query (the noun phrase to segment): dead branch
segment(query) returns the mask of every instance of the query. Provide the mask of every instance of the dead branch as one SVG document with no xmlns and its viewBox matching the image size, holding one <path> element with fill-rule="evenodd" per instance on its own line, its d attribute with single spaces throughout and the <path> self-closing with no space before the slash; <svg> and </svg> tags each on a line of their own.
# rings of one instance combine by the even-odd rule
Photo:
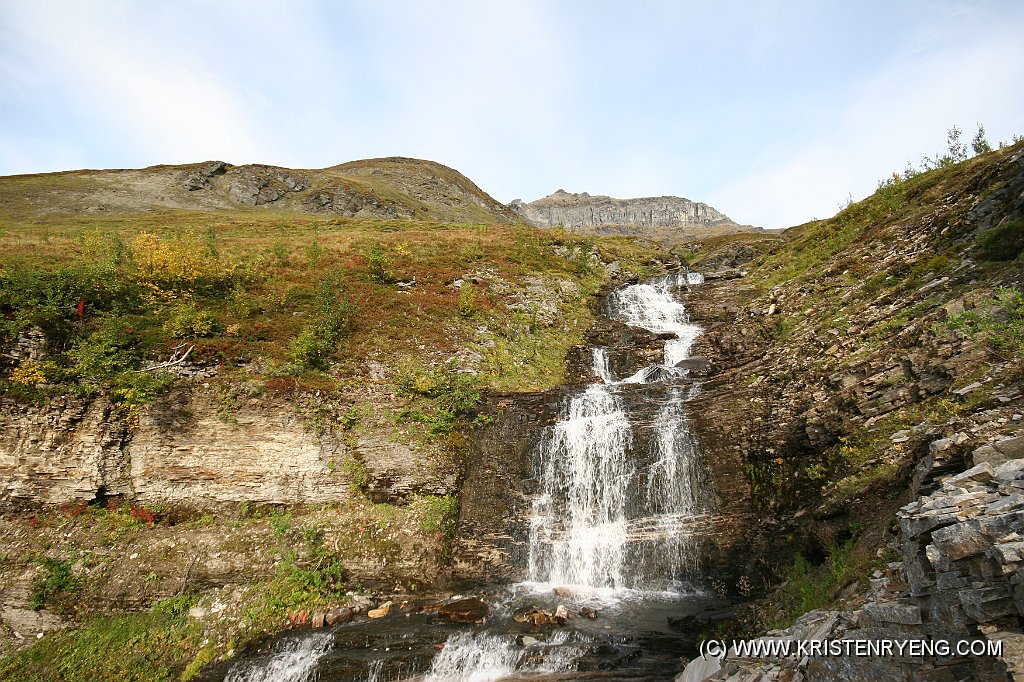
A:
<svg viewBox="0 0 1024 682">
<path fill-rule="evenodd" d="M 191 345 L 179 358 L 178 354 L 180 350 L 186 344 L 182 344 L 176 347 L 170 358 L 164 362 L 140 369 L 139 372 L 145 372 L 172 367 L 183 363 L 195 347 L 195 344 Z"/>
</svg>

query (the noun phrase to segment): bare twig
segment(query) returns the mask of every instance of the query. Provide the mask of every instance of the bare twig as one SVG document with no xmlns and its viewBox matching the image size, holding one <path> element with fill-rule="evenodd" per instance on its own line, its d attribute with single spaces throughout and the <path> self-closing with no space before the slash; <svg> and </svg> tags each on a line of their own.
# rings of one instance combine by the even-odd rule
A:
<svg viewBox="0 0 1024 682">
<path fill-rule="evenodd" d="M 174 351 L 171 357 L 166 362 L 160 363 L 138 370 L 140 373 L 160 369 L 166 368 L 181 364 L 186 360 L 194 348 L 194 344 L 189 347 L 181 357 L 177 357 L 179 350 L 186 344 L 182 344 L 173 349 Z"/>
</svg>

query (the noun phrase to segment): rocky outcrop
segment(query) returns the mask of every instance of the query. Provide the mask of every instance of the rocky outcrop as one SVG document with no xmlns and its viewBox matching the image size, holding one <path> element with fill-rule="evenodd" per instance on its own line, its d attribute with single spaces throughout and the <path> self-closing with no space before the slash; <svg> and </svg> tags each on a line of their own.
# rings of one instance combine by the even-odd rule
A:
<svg viewBox="0 0 1024 682">
<path fill-rule="evenodd" d="M 194 170 L 186 172 L 183 184 L 186 190 L 193 191 L 200 190 L 207 187 L 211 178 L 218 175 L 225 173 L 227 169 L 227 163 L 220 161 L 211 161 Z"/>
<path fill-rule="evenodd" d="M 1024 558 L 1021 554 L 1024 549 L 1024 459 L 1013 459 L 996 467 L 984 462 L 962 473 L 947 478 L 940 489 L 902 508 L 898 514 L 903 542 L 903 552 L 910 594 L 921 602 L 931 621 L 951 631 L 958 631 L 984 624 L 998 625 L 1005 617 L 1011 617 L 1013 629 L 1018 630 L 1017 619 L 1024 615 Z"/>
<path fill-rule="evenodd" d="M 312 405 L 297 406 L 253 400 L 226 413 L 219 392 L 200 386 L 184 386 L 161 398 L 157 403 L 141 411 L 135 426 L 105 399 L 85 400 L 64 397 L 44 406 L 26 406 L 7 401 L 0 412 L 5 438 L 0 450 L 0 497 L 12 502 L 34 504 L 122 497 L 142 502 L 169 503 L 196 509 L 241 504 L 312 504 L 343 501 L 362 494 L 353 483 L 355 476 L 368 497 L 378 502 L 404 503 L 416 495 L 446 495 L 456 490 L 456 473 L 440 468 L 433 454 L 370 432 L 344 439 L 329 431 L 318 434 L 307 425 L 305 415 Z"/>
<path fill-rule="evenodd" d="M 122 446 L 127 434 L 127 425 L 115 415 L 111 404 L 103 399 L 92 401 L 62 396 L 46 405 L 23 405 L 7 399 L 0 406 L 0 430 L 4 435 L 0 449 L 0 498 L 12 501 L 58 503 L 77 498 L 93 499 L 100 491 L 116 494 L 127 492 L 130 482 L 129 465 L 122 452 Z"/>
<path fill-rule="evenodd" d="M 1016 678 L 1024 674 L 1024 637 L 1019 624 L 1024 612 L 1024 459 L 1011 459 L 994 468 L 986 461 L 960 474 L 943 476 L 940 487 L 899 510 L 902 559 L 872 574 L 870 591 L 841 610 L 808 612 L 787 630 L 769 632 L 763 641 L 787 642 L 795 648 L 790 656 L 743 656 L 734 647 L 723 659 L 694 659 L 679 676 L 677 681 L 742 679 L 752 681 L 790 679 L 826 681 L 870 678 L 912 680 L 966 679 L 1004 681 L 1008 672 Z M 902 656 L 796 655 L 796 643 L 824 645 L 830 639 L 838 648 L 866 640 L 905 643 L 915 640 L 948 646 L 953 655 L 922 653 Z M 1001 655 L 978 654 L 997 643 L 1002 646 Z M 918 475 L 926 478 L 932 471 L 932 462 L 924 461 Z M 971 655 L 956 655 L 956 647 L 973 647 Z M 938 441 L 934 450 L 948 450 L 946 442 Z"/>
<path fill-rule="evenodd" d="M 529 203 L 516 199 L 509 206 L 530 223 L 540 227 L 594 228 L 607 226 L 670 227 L 689 227 L 732 226 L 737 225 L 731 219 L 707 204 L 671 196 L 627 199 L 617 199 L 600 195 L 591 196 L 587 193 L 569 193 L 560 189 L 553 194 Z"/>
<path fill-rule="evenodd" d="M 246 206 L 254 206 L 273 203 L 291 193 L 301 192 L 309 187 L 309 180 L 301 175 L 285 169 L 266 166 L 254 165 L 235 168 L 228 173 L 227 180 L 229 184 L 228 195 L 231 200 Z"/>
</svg>

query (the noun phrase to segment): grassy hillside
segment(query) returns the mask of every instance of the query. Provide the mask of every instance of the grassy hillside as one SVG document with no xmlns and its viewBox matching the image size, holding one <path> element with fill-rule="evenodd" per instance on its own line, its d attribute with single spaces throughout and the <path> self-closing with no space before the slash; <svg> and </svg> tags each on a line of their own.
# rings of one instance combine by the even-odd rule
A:
<svg viewBox="0 0 1024 682">
<path fill-rule="evenodd" d="M 0 214 L 9 220 L 33 221 L 51 216 L 104 215 L 127 215 L 178 210 L 223 211 L 239 210 L 258 214 L 307 213 L 329 217 L 392 218 L 454 222 L 516 223 L 516 215 L 455 170 L 431 161 L 396 157 L 355 161 L 325 169 L 291 169 L 256 164 L 235 166 L 221 162 L 153 166 L 145 169 L 84 170 L 0 177 Z"/>
<path fill-rule="evenodd" d="M 126 402 L 144 400 L 160 383 L 153 374 L 135 370 L 169 360 L 180 347 L 192 348 L 188 362 L 217 367 L 222 380 L 242 371 L 279 387 L 315 387 L 395 374 L 402 368 L 444 363 L 454 358 L 458 368 L 479 375 L 482 387 L 513 390 L 557 384 L 565 349 L 580 340 L 590 320 L 589 300 L 607 279 L 602 263 L 620 259 L 627 268 L 642 271 L 656 251 L 629 239 L 591 240 L 514 225 L 320 219 L 294 215 L 256 216 L 243 213 L 174 212 L 148 216 L 51 218 L 36 224 L 1 222 L 0 327 L 5 344 L 34 327 L 47 337 L 45 358 L 30 367 L 8 365 L 0 382 L 1 389 L 27 398 L 67 390 L 86 392 L 111 389 Z M 371 362 L 384 367 L 371 373 Z"/>
</svg>

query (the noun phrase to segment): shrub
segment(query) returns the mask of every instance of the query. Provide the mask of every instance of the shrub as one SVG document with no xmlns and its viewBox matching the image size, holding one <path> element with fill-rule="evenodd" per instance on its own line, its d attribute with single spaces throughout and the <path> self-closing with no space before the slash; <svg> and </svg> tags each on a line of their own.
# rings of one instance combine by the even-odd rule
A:
<svg viewBox="0 0 1024 682">
<path fill-rule="evenodd" d="M 310 268 L 315 269 L 319 266 L 324 254 L 324 250 L 318 239 L 314 239 L 306 245 L 306 259 Z"/>
<path fill-rule="evenodd" d="M 9 377 L 9 381 L 13 383 L 25 386 L 34 386 L 38 384 L 44 384 L 48 381 L 45 373 L 46 363 L 34 361 L 27 361 L 12 370 Z"/>
<path fill-rule="evenodd" d="M 392 264 L 392 260 L 383 247 L 380 242 L 375 242 L 367 247 L 364 254 L 367 267 L 367 274 L 371 280 L 381 284 L 389 284 L 394 280 L 390 269 Z"/>
<path fill-rule="evenodd" d="M 1024 249 L 1024 219 L 1018 219 L 1009 221 L 988 230 L 981 232 L 976 239 L 976 244 L 979 256 L 984 261 L 1011 261 L 1017 258 Z"/>
<path fill-rule="evenodd" d="M 139 340 L 134 333 L 130 319 L 112 316 L 100 319 L 95 330 L 86 337 L 78 340 L 69 352 L 69 356 L 76 364 L 76 371 L 84 378 L 109 378 L 137 367 L 140 359 Z"/>
<path fill-rule="evenodd" d="M 340 287 L 336 277 L 327 277 L 318 285 L 315 297 L 315 308 L 311 322 L 291 341 L 290 352 L 292 360 L 302 367 L 316 369 L 325 369 L 329 358 L 339 341 L 353 330 L 357 308 L 340 293 Z"/>
<path fill-rule="evenodd" d="M 350 476 L 350 489 L 355 493 L 359 493 L 365 490 L 369 485 L 371 481 L 371 477 L 367 465 L 362 460 L 352 457 L 345 460 L 342 465 L 342 469 Z"/>
<path fill-rule="evenodd" d="M 163 323 L 163 330 L 172 337 L 181 338 L 206 337 L 213 335 L 219 328 L 217 321 L 209 310 L 198 308 L 194 302 L 190 301 L 178 305 L 173 308 L 168 319 Z"/>
<path fill-rule="evenodd" d="M 70 561 L 45 557 L 39 561 L 46 574 L 34 583 L 30 599 L 30 604 L 34 610 L 39 610 L 50 600 L 63 593 L 77 591 L 80 587 L 78 579 L 73 575 Z"/>
<path fill-rule="evenodd" d="M 476 292 L 471 282 L 463 282 L 459 292 L 458 303 L 458 310 L 460 315 L 464 318 L 472 317 L 475 311 Z"/>
<path fill-rule="evenodd" d="M 142 232 L 136 236 L 131 245 L 132 260 L 135 266 L 135 276 L 149 290 L 151 298 L 171 300 L 181 293 L 202 290 L 216 291 L 222 289 L 233 281 L 234 267 L 223 268 L 218 261 L 216 248 L 211 248 L 209 239 L 198 235 L 193 231 L 188 231 L 169 240 L 149 232 Z"/>
</svg>

